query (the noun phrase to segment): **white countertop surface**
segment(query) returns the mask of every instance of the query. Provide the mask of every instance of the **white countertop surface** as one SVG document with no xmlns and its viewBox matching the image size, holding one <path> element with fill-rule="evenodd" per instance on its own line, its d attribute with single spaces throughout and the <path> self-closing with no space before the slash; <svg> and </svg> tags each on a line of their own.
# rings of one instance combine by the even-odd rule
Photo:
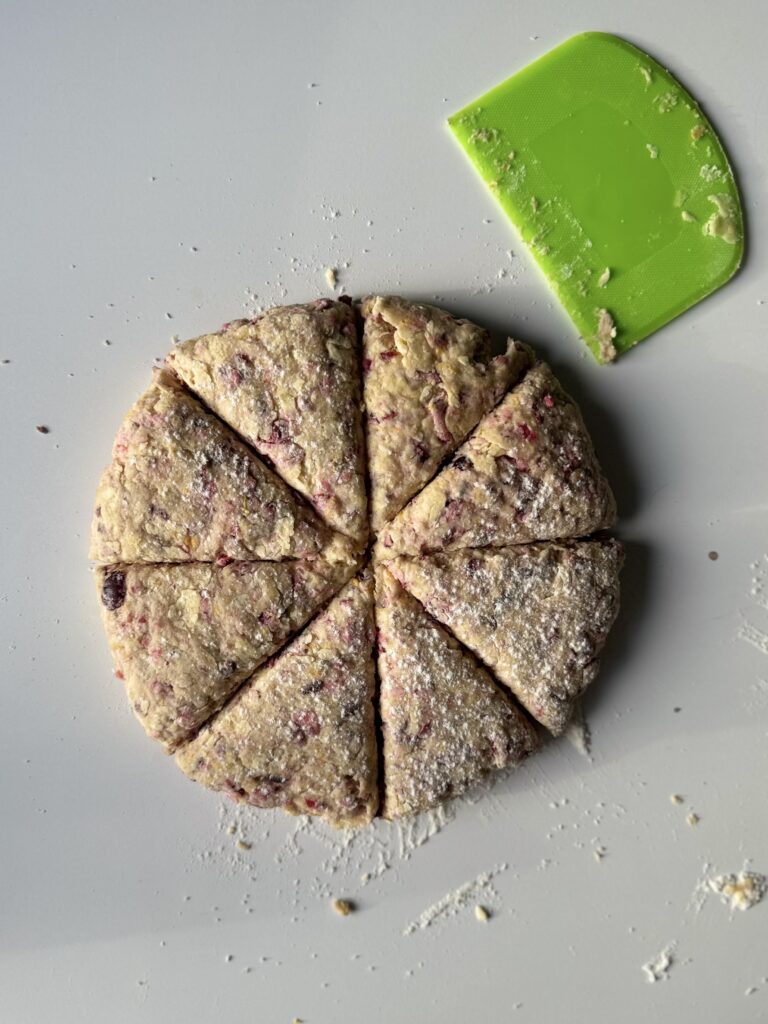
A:
<svg viewBox="0 0 768 1024">
<path fill-rule="evenodd" d="M 768 405 L 766 161 L 768 150 L 764 4 L 566 2 L 314 2 L 7 0 L 0 9 L 0 289 L 3 512 L 0 521 L 0 1020 L 5 1024 L 210 1021 L 319 1024 L 440 1021 L 753 1022 L 768 1020 L 768 899 L 744 914 L 696 891 L 701 879 L 745 867 L 768 874 Z M 395 290 L 434 302 L 540 346 L 580 402 L 623 513 L 619 532 L 628 544 L 621 618 L 585 709 L 592 732 L 591 760 L 564 739 L 472 801 L 407 828 L 381 824 L 345 845 L 320 826 L 228 806 L 190 783 L 143 737 L 114 678 L 85 557 L 92 496 L 118 424 L 174 336 L 191 337 L 257 306 L 325 294 L 324 268 L 336 266 L 343 291 Z M 609 368 L 598 368 L 444 126 L 445 116 L 573 33 L 590 28 L 621 33 L 669 66 L 702 103 L 726 141 L 743 190 L 748 224 L 748 261 L 734 282 Z M 650 985 L 641 966 L 671 947 L 668 979 Z M 329 910 L 330 897 L 356 899 L 358 912 L 343 920 Z M 494 912 L 485 925 L 473 918 L 478 901 Z"/>
</svg>

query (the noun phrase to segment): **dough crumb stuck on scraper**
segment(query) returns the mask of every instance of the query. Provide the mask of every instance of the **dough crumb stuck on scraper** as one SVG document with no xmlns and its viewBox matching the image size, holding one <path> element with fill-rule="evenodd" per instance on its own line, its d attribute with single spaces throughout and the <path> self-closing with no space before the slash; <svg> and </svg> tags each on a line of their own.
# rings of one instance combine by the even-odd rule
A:
<svg viewBox="0 0 768 1024">
<path fill-rule="evenodd" d="M 608 33 L 588 32 L 574 36 L 449 118 L 450 128 L 490 190 L 516 228 L 596 359 L 607 364 L 727 282 L 739 268 L 744 252 L 743 217 L 738 189 L 724 148 L 694 99 L 664 67 L 628 42 Z"/>
</svg>

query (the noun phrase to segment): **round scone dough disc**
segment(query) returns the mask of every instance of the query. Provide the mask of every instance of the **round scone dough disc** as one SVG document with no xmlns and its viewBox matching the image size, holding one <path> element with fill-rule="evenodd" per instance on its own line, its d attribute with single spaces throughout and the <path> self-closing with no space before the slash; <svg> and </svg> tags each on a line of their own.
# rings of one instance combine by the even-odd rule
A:
<svg viewBox="0 0 768 1024">
<path fill-rule="evenodd" d="M 617 611 L 622 546 L 600 534 L 615 523 L 615 504 L 577 407 L 527 346 L 508 340 L 506 354 L 493 357 L 488 331 L 434 307 L 391 296 L 372 296 L 360 303 L 360 317 L 347 303 L 322 300 L 278 309 L 179 345 L 124 420 L 98 490 L 91 545 L 106 628 L 116 666 L 137 717 L 193 780 L 255 806 L 319 815 L 335 826 L 364 826 L 378 810 L 382 781 L 384 815 L 395 818 L 430 808 L 537 749 L 537 735 L 526 711 L 555 734 L 562 732 L 582 692 L 597 674 L 600 654 Z M 375 652 L 372 574 L 372 561 L 379 581 L 379 651 Z M 383 726 L 382 779 L 378 778 L 376 706 Z M 373 691 L 377 656 L 382 693 Z M 363 486 L 366 468 L 371 498 L 367 506 Z"/>
</svg>

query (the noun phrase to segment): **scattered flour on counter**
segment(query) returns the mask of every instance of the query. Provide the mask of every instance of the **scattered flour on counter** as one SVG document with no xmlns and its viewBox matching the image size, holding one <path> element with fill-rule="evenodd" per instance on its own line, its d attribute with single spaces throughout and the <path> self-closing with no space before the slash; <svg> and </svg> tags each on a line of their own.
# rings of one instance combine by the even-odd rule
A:
<svg viewBox="0 0 768 1024">
<path fill-rule="evenodd" d="M 757 607 L 762 610 L 768 611 L 768 597 L 766 593 L 766 579 L 768 575 L 768 554 L 766 554 L 758 561 L 753 562 L 750 566 L 752 574 L 749 596 Z M 749 644 L 761 653 L 768 657 L 768 632 L 748 621 L 742 621 L 736 633 L 736 638 Z"/>
<path fill-rule="evenodd" d="M 768 633 L 745 621 L 740 627 L 737 633 L 737 638 L 745 642 L 750 644 L 766 656 L 768 656 Z"/>
<path fill-rule="evenodd" d="M 437 835 L 455 818 L 455 807 L 451 804 L 446 804 L 410 819 L 395 823 L 397 838 L 399 860 L 408 861 L 416 850 L 420 848 Z"/>
<path fill-rule="evenodd" d="M 672 942 L 662 949 L 653 959 L 642 965 L 642 970 L 646 977 L 646 981 L 650 983 L 654 983 L 668 980 L 670 971 L 676 962 L 674 954 L 675 952 L 676 943 Z"/>
<path fill-rule="evenodd" d="M 448 893 L 435 903 L 423 911 L 419 917 L 407 925 L 402 932 L 403 936 L 409 936 L 418 931 L 423 931 L 457 916 L 468 905 L 480 902 L 498 905 L 499 896 L 492 884 L 492 879 L 508 869 L 508 864 L 502 863 L 488 871 L 479 874 L 474 878 Z"/>
<path fill-rule="evenodd" d="M 455 818 L 458 808 L 455 802 L 403 822 L 388 822 L 378 819 L 366 829 L 334 830 L 317 818 L 303 816 L 289 821 L 278 811 L 264 812 L 225 801 L 220 805 L 218 827 L 221 839 L 198 853 L 197 858 L 202 864 L 214 864 L 228 876 L 246 872 L 254 882 L 268 856 L 281 874 L 297 877 L 297 861 L 302 861 L 301 875 L 307 889 L 314 898 L 330 899 L 341 884 L 352 889 L 374 883 L 403 867 L 415 853 L 438 835 Z"/>
<path fill-rule="evenodd" d="M 712 873 L 713 867 L 709 862 L 704 862 L 701 868 L 701 872 L 685 911 L 692 912 L 694 917 L 698 916 L 711 893 L 709 886 L 709 879 Z"/>
</svg>

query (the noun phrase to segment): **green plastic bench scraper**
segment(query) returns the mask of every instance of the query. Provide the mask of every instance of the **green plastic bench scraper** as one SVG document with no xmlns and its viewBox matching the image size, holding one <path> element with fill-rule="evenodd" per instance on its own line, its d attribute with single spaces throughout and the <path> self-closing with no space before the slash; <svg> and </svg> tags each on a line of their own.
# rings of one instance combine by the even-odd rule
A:
<svg viewBox="0 0 768 1024">
<path fill-rule="evenodd" d="M 662 66 L 628 42 L 606 33 L 588 32 L 571 38 L 451 117 L 451 129 L 531 251 L 592 352 L 600 362 L 610 361 L 724 284 L 738 270 L 744 251 L 741 201 L 725 151 L 696 102 Z"/>
</svg>

